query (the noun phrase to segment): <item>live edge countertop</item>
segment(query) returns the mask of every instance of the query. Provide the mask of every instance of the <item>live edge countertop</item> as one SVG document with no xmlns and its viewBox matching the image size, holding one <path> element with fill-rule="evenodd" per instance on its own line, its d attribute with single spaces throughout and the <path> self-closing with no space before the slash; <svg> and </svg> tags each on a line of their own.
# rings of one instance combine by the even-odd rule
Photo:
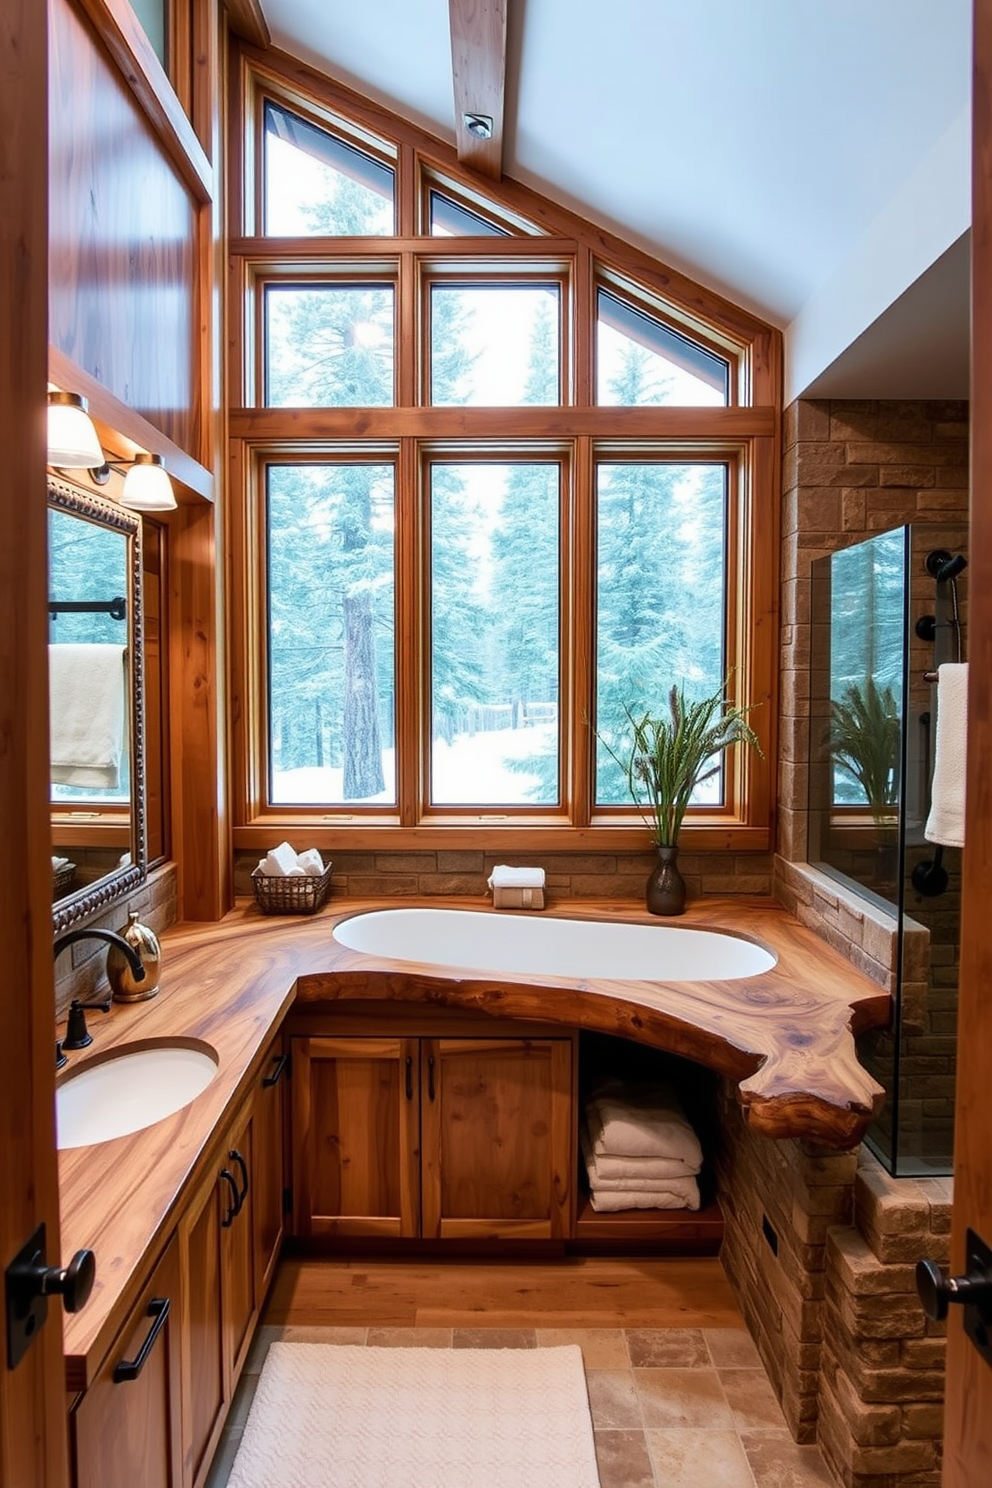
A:
<svg viewBox="0 0 992 1488">
<path fill-rule="evenodd" d="M 124 1044 L 182 1037 L 205 1040 L 219 1055 L 218 1073 L 203 1093 L 180 1111 L 133 1135 L 59 1154 L 63 1265 L 78 1248 L 92 1248 L 97 1258 L 97 1282 L 83 1311 L 63 1316 L 68 1389 L 84 1389 L 109 1347 L 170 1228 L 185 1183 L 223 1137 L 223 1125 L 258 1077 L 267 1048 L 291 1005 L 378 1000 L 472 1009 L 496 1018 L 530 1019 L 617 1034 L 689 1057 L 737 1080 L 745 1117 L 753 1129 L 771 1137 L 804 1137 L 838 1149 L 857 1144 L 884 1094 L 857 1059 L 853 1034 L 888 1023 L 890 997 L 771 899 L 729 898 L 694 902 L 677 921 L 658 921 L 636 905 L 614 901 L 569 901 L 542 911 L 546 915 L 727 931 L 763 945 L 778 958 L 772 970 L 737 981 L 658 982 L 494 975 L 367 955 L 340 946 L 330 934 L 337 921 L 371 909 L 417 907 L 488 909 L 481 899 L 336 900 L 316 916 L 264 917 L 246 900 L 218 923 L 179 925 L 164 934 L 160 995 L 144 1004 L 115 1005 L 109 1015 L 91 1014 L 92 1046 L 72 1057 L 62 1079 L 86 1062 Z"/>
</svg>

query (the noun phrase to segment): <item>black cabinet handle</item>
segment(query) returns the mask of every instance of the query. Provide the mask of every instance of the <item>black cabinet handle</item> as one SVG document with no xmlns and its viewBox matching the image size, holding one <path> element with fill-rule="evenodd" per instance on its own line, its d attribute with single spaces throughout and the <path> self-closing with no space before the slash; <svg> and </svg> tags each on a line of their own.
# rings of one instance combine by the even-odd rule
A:
<svg viewBox="0 0 992 1488">
<path fill-rule="evenodd" d="M 147 1314 L 153 1321 L 137 1355 L 133 1360 L 122 1360 L 116 1365 L 113 1375 L 114 1384 L 132 1381 L 138 1378 L 169 1315 L 171 1301 L 167 1298 L 153 1298 L 148 1303 Z"/>
<path fill-rule="evenodd" d="M 227 1182 L 230 1187 L 232 1198 L 231 1207 L 227 1214 L 221 1221 L 221 1226 L 228 1229 L 240 1211 L 241 1203 L 241 1196 L 233 1173 L 225 1167 L 220 1173 L 219 1177 Z"/>
<path fill-rule="evenodd" d="M 435 1059 L 432 1054 L 428 1059 L 428 1089 L 429 1101 L 434 1102 L 436 1093 L 435 1088 Z"/>
<path fill-rule="evenodd" d="M 284 1053 L 275 1057 L 275 1064 L 270 1074 L 264 1077 L 261 1083 L 264 1088 L 270 1088 L 276 1086 L 289 1065 L 289 1055 Z"/>
<path fill-rule="evenodd" d="M 240 1193 L 236 1212 L 240 1213 L 249 1192 L 249 1175 L 246 1161 L 240 1150 L 232 1149 L 229 1153 L 229 1159 L 233 1161 L 238 1165 L 242 1179 L 242 1188 Z"/>
<path fill-rule="evenodd" d="M 412 1056 L 407 1056 L 405 1062 L 405 1093 L 407 1101 L 412 1101 L 413 1097 L 412 1070 Z"/>
</svg>

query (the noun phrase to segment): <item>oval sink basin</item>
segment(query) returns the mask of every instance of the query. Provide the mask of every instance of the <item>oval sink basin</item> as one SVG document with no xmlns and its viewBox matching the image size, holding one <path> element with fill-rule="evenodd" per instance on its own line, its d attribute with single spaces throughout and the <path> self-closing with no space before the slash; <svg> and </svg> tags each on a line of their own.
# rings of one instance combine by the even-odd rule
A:
<svg viewBox="0 0 992 1488">
<path fill-rule="evenodd" d="M 125 1046 L 70 1072 L 56 1089 L 57 1146 L 61 1150 L 92 1145 L 121 1137 L 146 1128 L 186 1106 L 207 1087 L 218 1071 L 218 1055 L 208 1044 L 192 1040 Z"/>
</svg>

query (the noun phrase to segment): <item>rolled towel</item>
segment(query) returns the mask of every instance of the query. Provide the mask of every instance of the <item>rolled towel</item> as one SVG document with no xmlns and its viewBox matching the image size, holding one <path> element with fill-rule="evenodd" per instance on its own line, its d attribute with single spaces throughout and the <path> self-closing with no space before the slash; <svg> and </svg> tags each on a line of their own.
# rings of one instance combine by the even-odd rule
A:
<svg viewBox="0 0 992 1488">
<path fill-rule="evenodd" d="M 612 1159 L 605 1156 L 599 1157 L 594 1153 L 587 1129 L 583 1123 L 580 1127 L 580 1142 L 590 1187 L 602 1191 L 617 1191 L 650 1192 L 670 1186 L 673 1181 L 696 1176 L 699 1169 L 690 1169 L 679 1159 L 658 1158 L 654 1159 Z"/>
<path fill-rule="evenodd" d="M 694 1177 L 682 1179 L 673 1179 L 667 1187 L 651 1193 L 632 1191 L 592 1191 L 589 1198 L 595 1212 L 614 1212 L 630 1209 L 659 1209 L 666 1210 L 677 1209 L 698 1210 L 700 1206 L 700 1196 L 698 1184 Z"/>
<path fill-rule="evenodd" d="M 687 1119 L 674 1091 L 669 1086 L 633 1087 L 627 1092 L 620 1086 L 611 1086 L 608 1090 L 591 1099 L 585 1111 L 595 1156 L 674 1158 L 679 1159 L 696 1172 L 702 1166 L 702 1152 L 698 1137 Z"/>
<path fill-rule="evenodd" d="M 318 849 L 308 849 L 298 855 L 298 864 L 308 876 L 321 876 L 326 869 Z"/>
<path fill-rule="evenodd" d="M 963 847 L 965 824 L 968 663 L 945 663 L 938 667 L 938 680 L 935 759 L 932 786 L 931 807 L 924 831 L 927 840 L 936 844 Z"/>
<path fill-rule="evenodd" d="M 545 884 L 545 869 L 538 867 L 513 867 L 506 865 L 495 865 L 488 880 L 488 886 L 493 889 L 509 887 L 528 888 L 543 888 Z"/>
<path fill-rule="evenodd" d="M 263 875 L 273 877 L 302 876 L 307 871 L 300 867 L 296 853 L 289 843 L 284 841 L 268 853 L 264 859 L 260 860 L 259 867 Z"/>
</svg>

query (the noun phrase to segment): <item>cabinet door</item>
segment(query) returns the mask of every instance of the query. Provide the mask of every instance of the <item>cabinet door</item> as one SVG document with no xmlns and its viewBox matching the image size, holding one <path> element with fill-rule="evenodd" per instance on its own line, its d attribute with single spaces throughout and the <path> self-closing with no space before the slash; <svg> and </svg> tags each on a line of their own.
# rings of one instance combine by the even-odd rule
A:
<svg viewBox="0 0 992 1488">
<path fill-rule="evenodd" d="M 232 1395 L 250 1340 L 255 1308 L 254 1225 L 254 1201 L 253 1178 L 255 1170 L 253 1102 L 249 1102 L 240 1119 L 232 1129 L 224 1170 L 233 1174 L 238 1192 L 237 1200 L 227 1208 L 221 1218 L 225 1347 L 225 1357 L 228 1367 L 228 1398 Z M 222 1174 L 221 1181 L 229 1188 L 229 1184 Z"/>
<path fill-rule="evenodd" d="M 222 1294 L 222 1264 L 221 1223 L 231 1206 L 232 1196 L 227 1182 L 221 1187 L 214 1173 L 192 1198 L 179 1224 L 184 1276 L 185 1313 L 184 1444 L 187 1484 L 201 1481 L 220 1433 L 228 1402 L 225 1363 Z"/>
<path fill-rule="evenodd" d="M 398 1038 L 312 1038 L 293 1039 L 293 1181 L 295 1230 L 299 1236 L 416 1236 L 419 1228 L 419 1064 L 417 1039 Z"/>
<path fill-rule="evenodd" d="M 177 1242 L 172 1239 L 97 1376 L 70 1414 L 76 1488 L 182 1488 L 180 1384 L 180 1275 Z"/>
<path fill-rule="evenodd" d="M 575 1163 L 571 1127 L 571 1041 L 566 1039 L 440 1039 L 422 1041 L 423 1234 L 427 1238 L 564 1238 L 570 1230 Z"/>
<path fill-rule="evenodd" d="M 255 1261 L 255 1294 L 257 1306 L 261 1307 L 277 1262 L 284 1231 L 284 1106 L 288 1057 L 282 1054 L 277 1044 L 266 1064 L 255 1091 L 253 1130 L 253 1210 Z"/>
</svg>

